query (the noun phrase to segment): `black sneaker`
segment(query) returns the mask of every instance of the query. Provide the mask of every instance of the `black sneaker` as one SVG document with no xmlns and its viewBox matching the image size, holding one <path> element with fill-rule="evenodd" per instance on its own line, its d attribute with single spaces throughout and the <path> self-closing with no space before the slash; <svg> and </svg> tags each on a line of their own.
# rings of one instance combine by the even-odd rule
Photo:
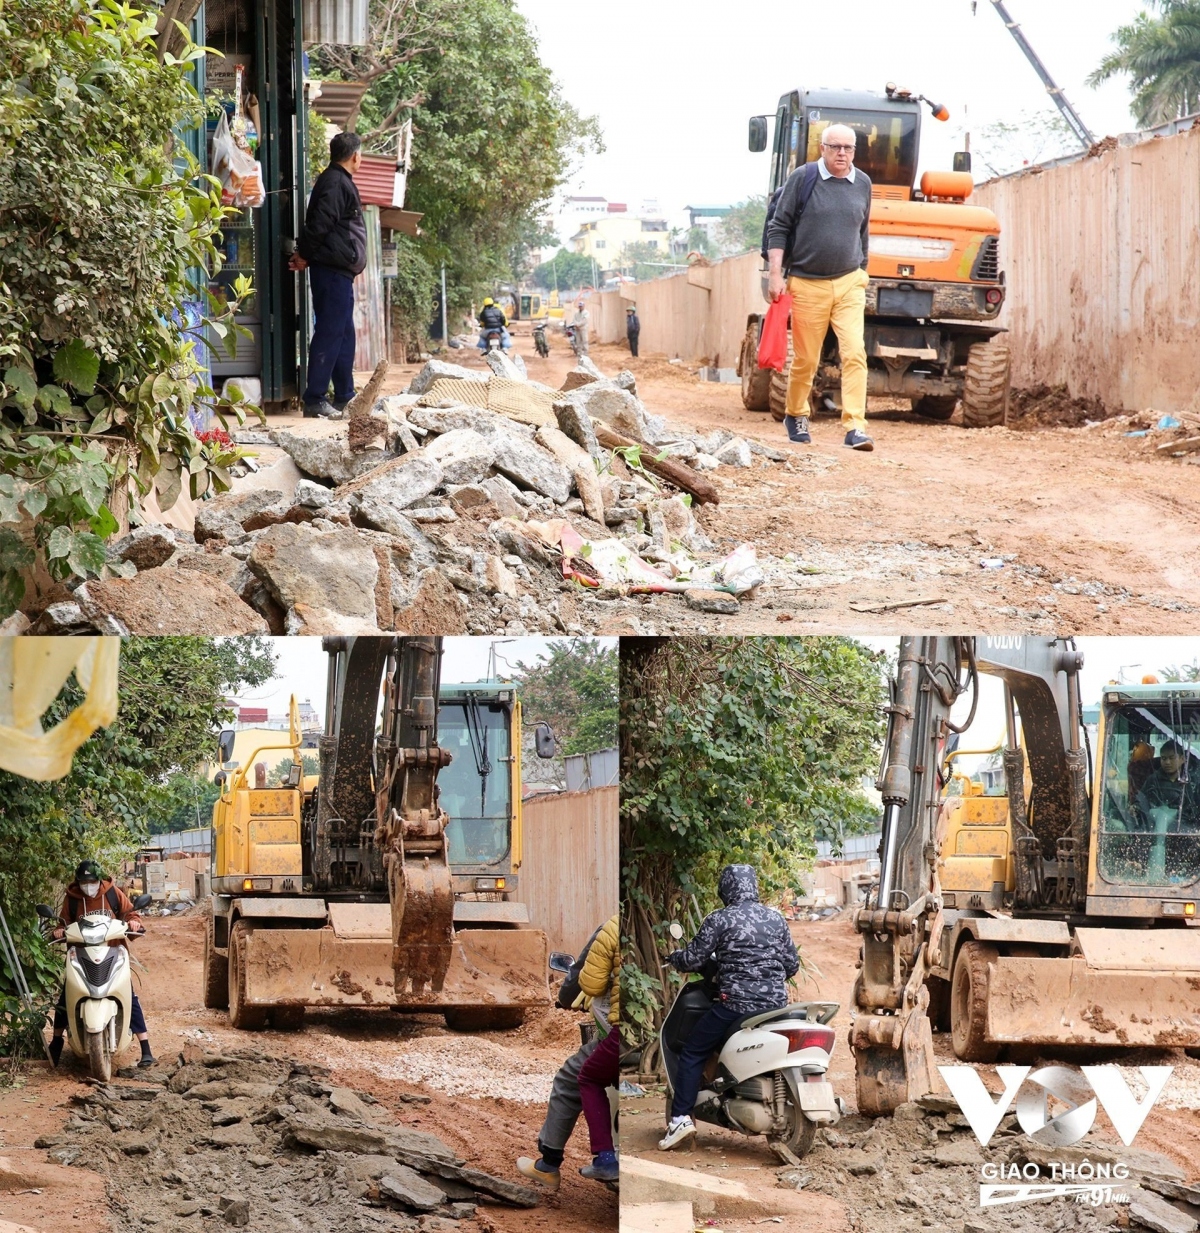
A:
<svg viewBox="0 0 1200 1233">
<path fill-rule="evenodd" d="M 137 1064 L 137 1068 L 149 1068 L 156 1064 L 157 1059 L 150 1053 L 145 1053 L 139 1060 Z"/>
<path fill-rule="evenodd" d="M 323 399 L 314 403 L 305 402 L 303 413 L 305 418 L 317 418 L 340 419 L 343 411 Z"/>
<path fill-rule="evenodd" d="M 48 1050 L 53 1066 L 57 1068 L 64 1046 L 64 1041 L 62 1037 L 56 1037 L 51 1039 L 48 1046 Z"/>
<path fill-rule="evenodd" d="M 334 399 L 332 403 L 334 409 L 343 413 L 355 396 L 353 393 L 349 399 L 343 400 Z"/>
<path fill-rule="evenodd" d="M 873 451 L 873 439 L 857 429 L 847 433 L 844 439 L 844 445 L 853 449 L 868 452 Z"/>
<path fill-rule="evenodd" d="M 807 416 L 794 417 L 785 415 L 784 423 L 790 442 L 806 444 L 811 443 L 812 439 Z"/>
</svg>

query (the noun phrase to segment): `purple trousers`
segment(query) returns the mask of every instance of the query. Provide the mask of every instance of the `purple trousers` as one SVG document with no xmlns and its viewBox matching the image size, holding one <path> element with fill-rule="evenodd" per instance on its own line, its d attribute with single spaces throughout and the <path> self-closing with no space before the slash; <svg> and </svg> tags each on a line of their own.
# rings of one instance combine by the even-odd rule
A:
<svg viewBox="0 0 1200 1233">
<path fill-rule="evenodd" d="M 591 1152 L 593 1156 L 613 1149 L 610 1107 L 605 1088 L 616 1085 L 619 1077 L 619 1028 L 616 1023 L 584 1063 L 579 1073 L 579 1091 L 584 1114 L 588 1126 Z"/>
</svg>

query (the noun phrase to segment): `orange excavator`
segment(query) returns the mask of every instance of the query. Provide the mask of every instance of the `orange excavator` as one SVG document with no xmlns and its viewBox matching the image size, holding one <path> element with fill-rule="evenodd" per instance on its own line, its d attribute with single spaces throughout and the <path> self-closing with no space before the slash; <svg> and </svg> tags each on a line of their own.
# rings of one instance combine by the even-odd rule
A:
<svg viewBox="0 0 1200 1233">
<path fill-rule="evenodd" d="M 782 95 L 777 108 L 768 193 L 773 194 L 796 168 L 819 159 L 821 134 L 831 124 L 847 125 L 857 133 L 856 165 L 872 179 L 872 197 L 865 331 L 869 394 L 909 400 L 916 415 L 948 421 L 961 401 L 964 427 L 1003 425 L 1007 417 L 1010 363 L 1007 343 L 996 321 L 1005 298 L 1005 280 L 999 264 L 999 221 L 989 209 L 968 205 L 973 188 L 968 151 L 955 154 L 953 171 L 927 171 L 916 184 L 922 102 L 941 120 L 948 119 L 947 109 L 889 83 L 883 94 L 864 91 L 794 90 Z M 781 372 L 756 366 L 763 317 L 750 314 L 739 361 L 744 406 L 751 410 L 769 410 L 782 421 L 792 357 L 790 338 L 787 363 Z M 841 373 L 836 338 L 829 332 L 811 395 L 810 414 L 839 413 Z M 749 146 L 753 153 L 767 149 L 768 116 L 750 119 Z"/>
</svg>

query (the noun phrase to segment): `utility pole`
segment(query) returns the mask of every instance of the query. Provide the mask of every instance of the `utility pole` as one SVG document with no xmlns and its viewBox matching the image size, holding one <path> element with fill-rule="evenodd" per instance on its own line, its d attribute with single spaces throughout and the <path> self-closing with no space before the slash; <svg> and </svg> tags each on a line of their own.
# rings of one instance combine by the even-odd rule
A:
<svg viewBox="0 0 1200 1233">
<path fill-rule="evenodd" d="M 446 272 L 445 262 L 443 261 L 441 267 L 441 298 L 443 345 L 444 348 L 448 348 L 449 340 L 447 322 L 448 318 L 447 307 L 447 295 Z"/>
<path fill-rule="evenodd" d="M 1047 92 L 1064 117 L 1075 136 L 1085 151 L 1095 144 L 1096 139 L 1049 73 L 1016 22 L 1012 20 L 1002 0 L 990 0 L 996 11 L 1045 86 Z"/>
</svg>

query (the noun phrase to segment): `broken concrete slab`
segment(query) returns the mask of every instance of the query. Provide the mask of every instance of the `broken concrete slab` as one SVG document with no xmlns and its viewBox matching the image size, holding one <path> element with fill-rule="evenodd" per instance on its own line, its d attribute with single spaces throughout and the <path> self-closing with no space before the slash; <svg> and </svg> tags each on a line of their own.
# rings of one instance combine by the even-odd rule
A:
<svg viewBox="0 0 1200 1233">
<path fill-rule="evenodd" d="M 483 353 L 484 361 L 495 375 L 503 379 L 521 382 L 527 381 L 528 375 L 523 361 L 520 357 L 501 351 L 488 351 Z"/>
<path fill-rule="evenodd" d="M 729 593 L 703 588 L 691 588 L 683 593 L 685 602 L 689 607 L 699 611 L 724 615 L 735 615 L 739 610 L 738 600 Z"/>
<path fill-rule="evenodd" d="M 495 449 L 488 437 L 473 429 L 465 428 L 451 430 L 434 438 L 425 448 L 425 455 L 440 463 L 445 483 L 462 485 L 476 483 L 488 474 L 495 456 Z"/>
<path fill-rule="evenodd" d="M 486 382 L 488 374 L 437 359 L 429 360 L 412 381 L 406 391 L 408 395 L 418 396 L 427 392 L 434 382 L 442 378 Z"/>
<path fill-rule="evenodd" d="M 487 438 L 496 433 L 515 434 L 532 437 L 533 427 L 490 410 L 463 404 L 457 404 L 444 407 L 422 407 L 411 413 L 410 420 L 414 425 L 428 432 L 442 434 L 457 430 L 469 429 Z"/>
<path fill-rule="evenodd" d="M 269 508 L 284 506 L 284 492 L 274 489 L 253 489 L 243 492 L 225 494 L 198 504 L 195 521 L 195 538 L 199 545 L 211 539 L 224 539 L 235 544 L 243 538 L 236 533 L 246 531 L 245 523 Z M 275 521 L 283 521 L 281 516 Z"/>
<path fill-rule="evenodd" d="M 466 609 L 452 584 L 436 566 L 425 571 L 410 601 L 402 606 L 397 604 L 392 627 L 396 632 L 408 634 L 435 634 L 458 635 L 467 633 Z"/>
<path fill-rule="evenodd" d="M 381 1195 L 399 1202 L 404 1206 L 417 1211 L 431 1211 L 448 1201 L 445 1192 L 427 1180 L 414 1170 L 402 1165 L 395 1164 L 379 1178 L 379 1190 Z"/>
<path fill-rule="evenodd" d="M 519 490 L 505 476 L 493 476 L 483 481 L 481 487 L 489 494 L 489 498 L 501 518 L 519 517 L 522 509 L 518 499 Z"/>
<path fill-rule="evenodd" d="M 639 441 L 643 439 L 647 416 L 644 408 L 638 399 L 627 391 L 606 383 L 597 382 L 579 388 L 561 396 L 560 402 L 573 403 L 593 419 L 601 420 L 623 434 Z"/>
<path fill-rule="evenodd" d="M 760 1216 L 767 1212 L 765 1205 L 753 1196 L 745 1184 L 686 1169 L 666 1165 L 640 1157 L 623 1155 L 621 1161 L 621 1196 L 624 1203 L 635 1204 L 666 1202 L 691 1203 L 695 1215 L 727 1217 Z"/>
<path fill-rule="evenodd" d="M 515 483 L 552 499 L 558 504 L 564 504 L 571 496 L 571 476 L 567 469 L 551 454 L 534 443 L 511 434 L 496 434 L 493 438 L 495 468 Z"/>
<path fill-rule="evenodd" d="M 1131 1197 L 1128 1213 L 1131 1222 L 1159 1233 L 1195 1233 L 1200 1226 L 1194 1218 L 1157 1194 L 1138 1189 Z"/>
<path fill-rule="evenodd" d="M 613 383 L 620 388 L 625 389 L 636 397 L 637 393 L 636 379 L 633 373 L 627 369 L 623 369 L 617 373 L 613 379 Z"/>
<path fill-rule="evenodd" d="M 323 531 L 310 526 L 285 523 L 269 528 L 257 538 L 248 561 L 250 570 L 262 580 L 278 603 L 287 611 L 301 604 L 313 610 L 326 610 L 376 628 L 375 586 L 380 572 L 372 545 L 350 529 Z"/>
<path fill-rule="evenodd" d="M 692 1233 L 695 1228 L 695 1219 L 691 1201 L 653 1203 L 621 1203 L 619 1222 L 622 1233 Z"/>
<path fill-rule="evenodd" d="M 735 437 L 720 447 L 714 455 L 721 464 L 742 468 L 747 468 L 751 466 L 752 460 L 751 450 L 748 442 L 743 439 Z"/>
<path fill-rule="evenodd" d="M 565 401 L 556 401 L 553 409 L 560 430 L 569 438 L 588 452 L 591 457 L 598 459 L 602 458 L 601 449 L 596 438 L 590 417 L 585 409 L 573 402 Z"/>
<path fill-rule="evenodd" d="M 346 483 L 383 462 L 387 456 L 385 452 L 377 449 L 352 451 L 344 432 L 336 436 L 315 437 L 284 429 L 272 431 L 272 440 L 290 455 L 301 472 L 310 478 L 327 479 L 338 485 Z"/>
<path fill-rule="evenodd" d="M 208 1143 L 212 1146 L 220 1148 L 242 1148 L 259 1149 L 263 1144 L 251 1123 L 243 1121 L 231 1125 L 214 1128 L 208 1138 Z"/>
<path fill-rule="evenodd" d="M 149 635 L 194 634 L 198 630 L 210 630 L 232 635 L 268 632 L 264 619 L 234 594 L 227 585 L 209 574 L 166 567 L 139 574 L 133 578 L 90 582 L 75 592 L 85 616 L 98 625 L 105 618 L 115 619 L 128 633 Z"/>
<path fill-rule="evenodd" d="M 331 490 L 325 486 L 307 478 L 301 478 L 296 484 L 293 497 L 294 503 L 307 508 L 315 509 L 322 509 L 329 505 L 334 499 Z"/>
<path fill-rule="evenodd" d="M 131 530 L 128 534 L 108 545 L 107 552 L 109 559 L 130 562 L 140 571 L 156 568 L 166 563 L 176 552 L 179 546 L 174 534 L 170 529 L 160 525 L 144 525 Z"/>
<path fill-rule="evenodd" d="M 517 578 L 508 567 L 499 557 L 489 556 L 485 563 L 485 580 L 488 591 L 516 600 L 518 594 Z"/>
<path fill-rule="evenodd" d="M 535 434 L 535 440 L 557 458 L 569 471 L 582 501 L 584 511 L 594 522 L 603 523 L 604 513 L 604 501 L 595 465 L 588 451 L 557 428 L 542 425 Z"/>
<path fill-rule="evenodd" d="M 349 499 L 353 508 L 371 525 L 387 530 L 386 522 L 394 515 L 423 500 L 443 483 L 444 473 L 440 463 L 425 450 L 419 450 L 393 459 L 338 490 L 337 497 Z"/>
<path fill-rule="evenodd" d="M 568 373 L 561 390 L 568 391 L 581 387 L 585 385 L 606 380 L 604 374 L 588 356 L 580 356 L 577 361 L 576 367 Z"/>
</svg>

